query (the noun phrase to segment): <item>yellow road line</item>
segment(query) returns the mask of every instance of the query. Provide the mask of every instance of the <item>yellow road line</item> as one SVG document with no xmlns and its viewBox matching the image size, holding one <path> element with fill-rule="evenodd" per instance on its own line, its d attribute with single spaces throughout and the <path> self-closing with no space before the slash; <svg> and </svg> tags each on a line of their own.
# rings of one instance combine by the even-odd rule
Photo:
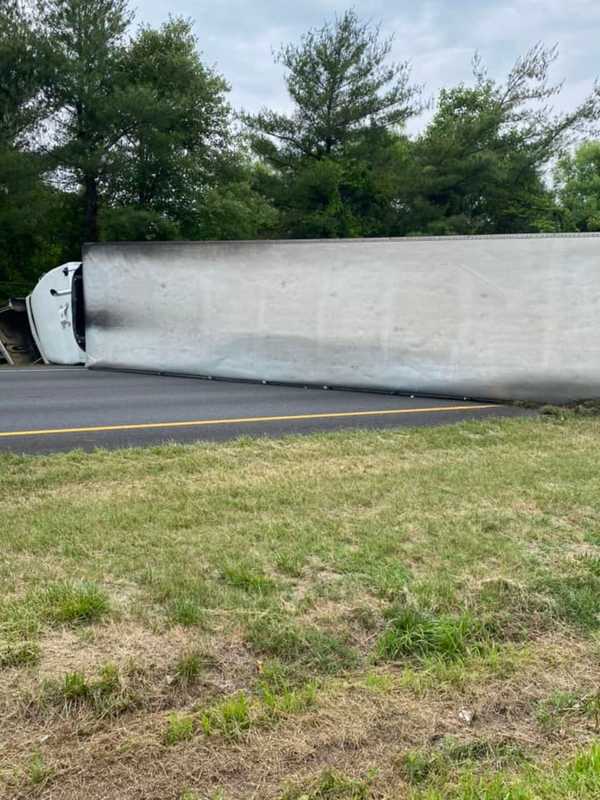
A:
<svg viewBox="0 0 600 800">
<path fill-rule="evenodd" d="M 464 405 L 434 407 L 341 412 L 329 412 L 306 414 L 239 418 L 215 419 L 150 423 L 138 423 L 111 425 L 17 431 L 0 432 L 0 437 L 14 437 L 76 433 L 87 433 L 111 431 L 142 430 L 164 428 L 168 429 L 173 428 L 198 427 L 216 425 L 228 425 L 267 422 L 362 417 L 409 414 L 416 413 L 433 413 L 467 411 L 494 408 L 496 404 L 472 404 Z"/>
</svg>

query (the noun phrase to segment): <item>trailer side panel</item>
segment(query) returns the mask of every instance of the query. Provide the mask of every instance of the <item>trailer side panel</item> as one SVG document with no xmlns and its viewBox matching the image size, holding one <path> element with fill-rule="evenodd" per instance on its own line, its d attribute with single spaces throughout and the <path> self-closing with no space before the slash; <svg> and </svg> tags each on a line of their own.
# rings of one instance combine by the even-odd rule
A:
<svg viewBox="0 0 600 800">
<path fill-rule="evenodd" d="M 84 253 L 87 359 L 90 367 L 122 368 L 236 378 L 501 399 L 528 399 L 557 402 L 600 396 L 600 235 L 526 235 L 354 240 L 101 244 L 88 246 Z"/>
</svg>

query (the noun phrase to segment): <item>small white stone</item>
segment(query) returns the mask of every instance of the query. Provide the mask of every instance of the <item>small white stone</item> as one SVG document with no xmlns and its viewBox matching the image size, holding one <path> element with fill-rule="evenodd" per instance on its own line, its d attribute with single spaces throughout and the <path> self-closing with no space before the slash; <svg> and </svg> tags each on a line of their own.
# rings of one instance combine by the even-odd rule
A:
<svg viewBox="0 0 600 800">
<path fill-rule="evenodd" d="M 472 724 L 475 716 L 475 712 L 471 710 L 467 709 L 461 709 L 458 714 L 458 719 L 462 722 L 468 725 Z"/>
</svg>

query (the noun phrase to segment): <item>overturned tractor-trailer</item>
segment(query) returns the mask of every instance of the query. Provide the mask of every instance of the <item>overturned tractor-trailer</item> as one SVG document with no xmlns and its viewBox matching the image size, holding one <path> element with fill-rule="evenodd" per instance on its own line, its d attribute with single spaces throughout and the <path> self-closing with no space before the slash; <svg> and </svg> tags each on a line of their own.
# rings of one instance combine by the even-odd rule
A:
<svg viewBox="0 0 600 800">
<path fill-rule="evenodd" d="M 134 370 L 210 377 L 490 399 L 562 402 L 600 397 L 600 234 L 531 235 L 337 240 L 110 243 L 85 245 L 82 264 L 65 265 L 44 275 L 26 302 L 33 337 L 43 358 L 52 363 L 85 363 L 87 367 Z"/>
</svg>

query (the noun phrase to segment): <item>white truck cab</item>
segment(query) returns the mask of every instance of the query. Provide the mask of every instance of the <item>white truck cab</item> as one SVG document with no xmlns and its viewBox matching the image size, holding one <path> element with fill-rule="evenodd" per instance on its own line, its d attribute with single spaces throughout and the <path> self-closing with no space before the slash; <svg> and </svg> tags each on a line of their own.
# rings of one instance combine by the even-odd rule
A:
<svg viewBox="0 0 600 800">
<path fill-rule="evenodd" d="M 84 334 L 82 269 L 80 262 L 69 262 L 51 270 L 42 276 L 31 293 L 26 299 L 26 306 L 32 335 L 41 357 L 45 363 L 69 365 L 86 363 Z"/>
</svg>

